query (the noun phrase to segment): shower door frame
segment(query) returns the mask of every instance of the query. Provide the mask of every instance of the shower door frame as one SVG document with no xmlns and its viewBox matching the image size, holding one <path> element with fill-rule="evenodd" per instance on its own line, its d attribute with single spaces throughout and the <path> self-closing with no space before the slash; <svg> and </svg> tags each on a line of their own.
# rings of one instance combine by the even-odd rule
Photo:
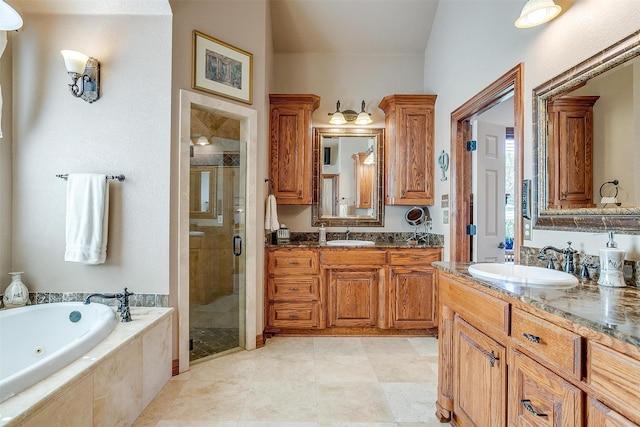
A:
<svg viewBox="0 0 640 427">
<path fill-rule="evenodd" d="M 256 182 L 257 178 L 257 111 L 209 96 L 182 89 L 180 91 L 179 168 L 178 235 L 179 256 L 178 269 L 177 302 L 178 311 L 177 315 L 178 327 L 177 339 L 179 367 L 177 371 L 181 373 L 189 370 L 189 201 L 190 145 L 190 121 L 192 105 L 196 105 L 222 116 L 229 117 L 240 121 L 240 140 L 246 143 L 245 207 L 257 206 Z M 245 209 L 245 235 L 243 241 L 245 261 L 245 278 L 244 282 L 245 300 L 242 304 L 245 328 L 244 335 L 240 340 L 245 350 L 251 350 L 256 348 L 257 314 L 257 243 L 260 240 L 256 238 L 257 209 Z"/>
</svg>

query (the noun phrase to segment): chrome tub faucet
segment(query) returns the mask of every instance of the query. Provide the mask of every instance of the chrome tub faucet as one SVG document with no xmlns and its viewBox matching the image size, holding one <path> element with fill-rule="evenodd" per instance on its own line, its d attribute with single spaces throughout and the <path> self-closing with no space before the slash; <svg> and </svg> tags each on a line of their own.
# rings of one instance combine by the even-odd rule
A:
<svg viewBox="0 0 640 427">
<path fill-rule="evenodd" d="M 119 312 L 121 317 L 121 322 L 128 322 L 132 321 L 131 315 L 130 315 L 129 296 L 135 294 L 128 291 L 125 286 L 123 293 L 111 294 L 105 294 L 97 293 L 91 294 L 84 299 L 84 304 L 90 304 L 92 297 L 100 297 L 106 299 L 118 299 L 118 307 L 117 312 Z"/>
</svg>

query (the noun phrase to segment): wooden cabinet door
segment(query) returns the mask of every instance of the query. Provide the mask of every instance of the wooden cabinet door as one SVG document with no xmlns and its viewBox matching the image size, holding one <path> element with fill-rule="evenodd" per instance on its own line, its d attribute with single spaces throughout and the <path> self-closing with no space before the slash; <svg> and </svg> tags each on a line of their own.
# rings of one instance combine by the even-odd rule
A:
<svg viewBox="0 0 640 427">
<path fill-rule="evenodd" d="M 435 268 L 410 268 L 396 267 L 391 269 L 391 298 L 391 326 L 399 329 L 408 328 L 432 328 L 436 326 L 434 280 Z"/>
<path fill-rule="evenodd" d="M 353 154 L 355 173 L 355 207 L 358 209 L 369 209 L 373 208 L 374 202 L 374 180 L 376 168 L 374 164 L 367 164 L 365 161 L 369 154 L 365 152 Z"/>
<path fill-rule="evenodd" d="M 389 95 L 382 100 L 379 106 L 385 113 L 385 124 L 387 132 L 385 140 L 385 167 L 386 189 L 385 204 L 390 205 L 434 205 L 434 199 L 434 108 L 436 95 Z"/>
<path fill-rule="evenodd" d="M 454 345 L 453 394 L 454 408 L 451 420 L 458 426 L 497 427 L 506 426 L 506 410 L 507 374 L 506 351 L 504 347 L 469 324 L 459 317 L 455 315 L 453 331 Z"/>
<path fill-rule="evenodd" d="M 302 204 L 312 204 L 312 113 L 319 105 L 320 98 L 315 95 L 286 95 L 270 94 L 270 115 L 271 177 L 273 181 L 274 194 L 278 204 Z"/>
<path fill-rule="evenodd" d="M 508 402 L 509 410 L 509 426 L 539 426 L 560 427 L 583 426 L 583 392 L 546 368 L 516 350 L 512 350 L 510 357 L 509 398 Z"/>
<path fill-rule="evenodd" d="M 352 271 L 331 269 L 328 273 L 329 282 L 329 298 L 328 316 L 329 326 L 342 327 L 371 327 L 376 325 L 378 310 L 378 270 L 372 270 Z"/>
<path fill-rule="evenodd" d="M 638 425 L 630 421 L 620 414 L 590 396 L 587 403 L 587 427 L 631 427 Z"/>
<path fill-rule="evenodd" d="M 561 97 L 549 103 L 548 108 L 549 113 L 548 164 L 549 202 L 551 208 L 569 207 L 576 208 L 589 208 L 594 207 L 593 194 L 593 106 L 599 97 L 595 96 L 578 96 L 574 97 Z"/>
</svg>

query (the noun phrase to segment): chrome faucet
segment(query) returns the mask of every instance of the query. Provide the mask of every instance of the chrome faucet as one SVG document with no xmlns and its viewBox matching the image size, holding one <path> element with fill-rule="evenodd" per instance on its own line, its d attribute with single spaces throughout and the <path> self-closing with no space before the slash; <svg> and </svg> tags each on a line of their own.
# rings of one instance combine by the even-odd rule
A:
<svg viewBox="0 0 640 427">
<path fill-rule="evenodd" d="M 565 259 L 563 270 L 568 273 L 574 273 L 575 269 L 574 258 L 574 254 L 579 252 L 571 247 L 572 242 L 568 240 L 568 247 L 564 249 L 559 249 L 555 247 L 551 246 L 546 246 L 542 248 L 539 252 L 538 258 L 544 260 L 548 261 L 546 268 L 555 269 L 555 266 L 553 262 L 553 258 L 547 256 L 546 251 L 551 250 L 563 255 L 564 255 Z"/>
<path fill-rule="evenodd" d="M 121 322 L 128 322 L 132 321 L 131 315 L 130 315 L 129 296 L 135 294 L 128 291 L 125 286 L 123 293 L 111 294 L 105 294 L 97 293 L 91 294 L 84 299 L 84 304 L 90 304 L 92 297 L 100 297 L 106 299 L 118 299 L 118 307 L 117 312 L 119 312 L 121 317 Z"/>
<path fill-rule="evenodd" d="M 347 228 L 345 232 L 345 240 L 349 240 L 350 236 L 350 230 Z"/>
</svg>

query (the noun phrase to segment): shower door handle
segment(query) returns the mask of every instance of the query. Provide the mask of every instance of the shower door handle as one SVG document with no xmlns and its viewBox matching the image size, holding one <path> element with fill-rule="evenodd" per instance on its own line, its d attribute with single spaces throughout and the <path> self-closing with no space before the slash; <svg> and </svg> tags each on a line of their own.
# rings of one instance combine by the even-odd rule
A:
<svg viewBox="0 0 640 427">
<path fill-rule="evenodd" d="M 239 235 L 234 235 L 233 240 L 233 252 L 234 256 L 240 256 L 242 253 L 242 237 Z"/>
</svg>

